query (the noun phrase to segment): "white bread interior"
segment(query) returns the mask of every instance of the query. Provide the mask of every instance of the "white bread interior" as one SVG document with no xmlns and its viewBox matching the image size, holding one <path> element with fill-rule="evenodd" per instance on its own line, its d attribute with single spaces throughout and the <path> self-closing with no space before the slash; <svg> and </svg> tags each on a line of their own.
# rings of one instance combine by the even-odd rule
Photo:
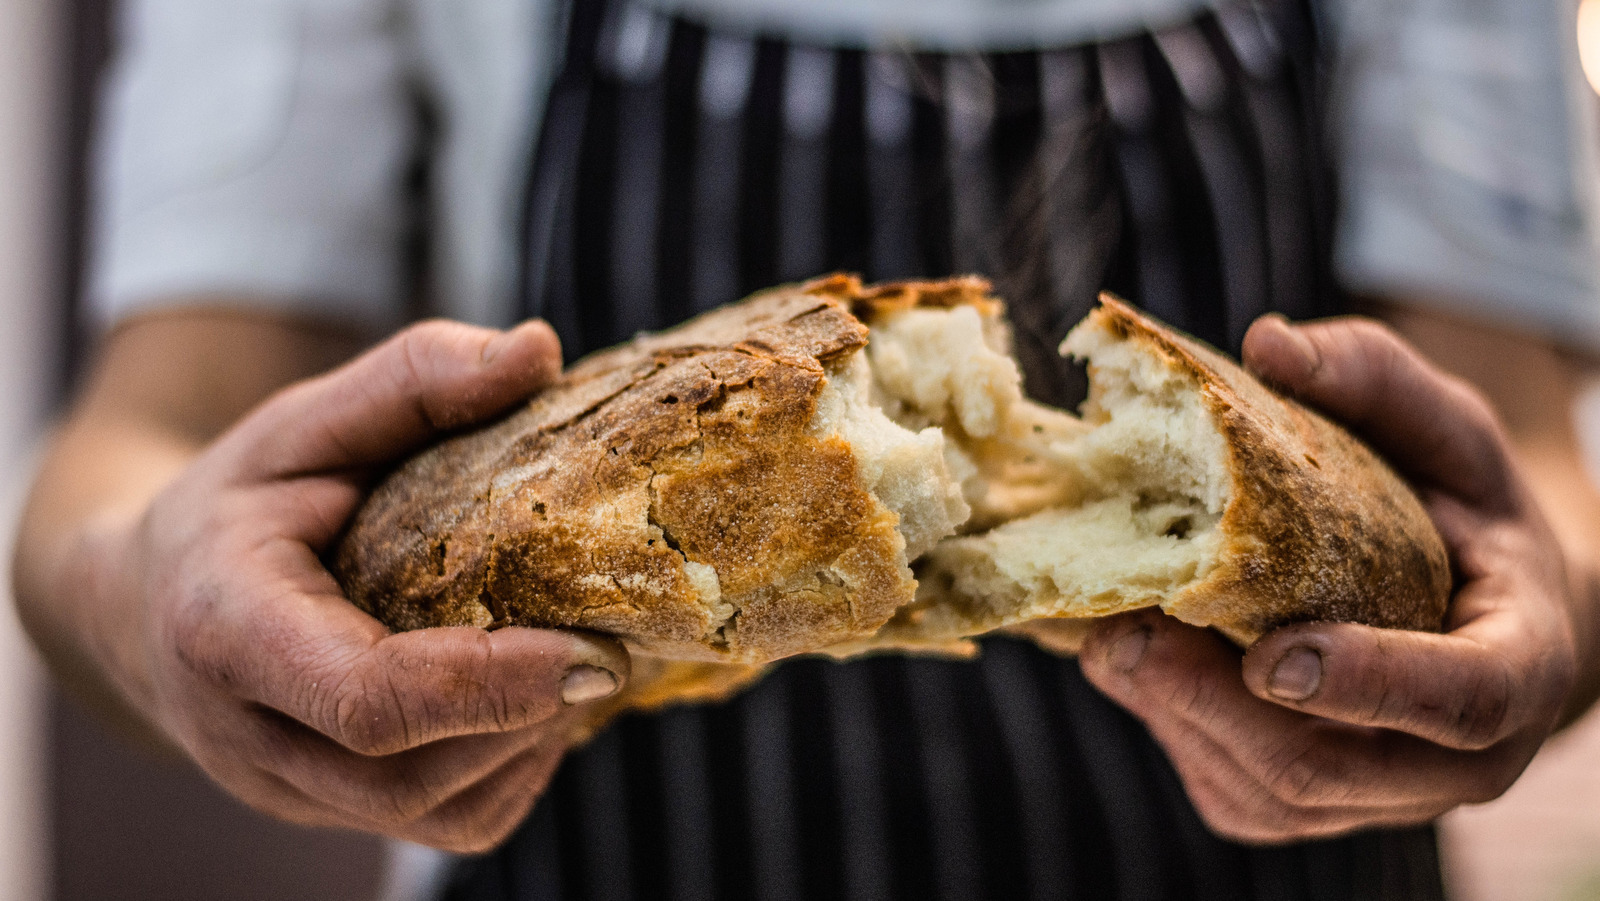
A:
<svg viewBox="0 0 1600 901">
<path fill-rule="evenodd" d="M 1216 528 L 1231 494 L 1226 442 L 1205 408 L 1194 377 L 1148 348 L 1104 328 L 1092 317 L 1072 332 L 1061 350 L 1089 362 L 1090 392 L 1079 417 L 1026 399 L 1003 322 L 970 305 L 946 309 L 919 307 L 889 313 L 873 321 L 867 349 L 833 365 L 811 425 L 813 433 L 848 440 L 858 455 L 862 483 L 899 518 L 907 556 L 918 578 L 917 598 L 871 639 L 829 649 L 839 655 L 884 648 L 959 649 L 962 638 L 1035 619 L 1094 617 L 1154 605 L 1209 573 L 1218 559 L 1221 538 Z"/>
</svg>

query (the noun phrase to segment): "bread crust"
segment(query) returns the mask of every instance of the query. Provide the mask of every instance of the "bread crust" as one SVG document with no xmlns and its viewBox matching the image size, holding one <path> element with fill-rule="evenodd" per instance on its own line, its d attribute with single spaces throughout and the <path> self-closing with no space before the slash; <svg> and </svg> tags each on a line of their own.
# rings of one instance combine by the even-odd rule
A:
<svg viewBox="0 0 1600 901">
<path fill-rule="evenodd" d="M 829 362 L 863 348 L 868 331 L 836 296 L 801 286 L 781 288 L 582 360 L 520 411 L 490 428 L 453 438 L 402 465 L 375 490 L 333 555 L 332 568 L 352 601 L 397 630 L 449 625 L 565 627 L 611 633 L 648 656 L 752 664 L 871 633 L 912 597 L 914 587 L 894 515 L 859 484 L 853 450 L 839 438 L 818 438 L 807 431 Z"/>
<path fill-rule="evenodd" d="M 1268 389 L 1231 360 L 1206 345 L 1151 320 L 1110 294 L 1090 316 L 1197 380 L 1205 403 L 1226 441 L 1233 494 L 1219 525 L 1224 537 L 1217 567 L 1161 604 L 1167 613 L 1192 624 L 1213 627 L 1245 647 L 1281 624 L 1305 621 L 1357 622 L 1385 627 L 1437 632 L 1446 612 L 1452 581 L 1447 551 L 1425 509 L 1402 479 L 1363 443 L 1319 414 Z"/>
<path fill-rule="evenodd" d="M 855 451 L 838 437 L 819 437 L 808 430 L 829 368 L 863 349 L 871 323 L 908 308 L 974 306 L 987 315 L 1002 310 L 980 277 L 863 286 L 851 275 L 780 288 L 584 359 L 527 405 L 493 426 L 448 440 L 405 463 L 378 486 L 329 560 L 349 598 L 392 628 L 517 625 L 587 629 L 618 636 L 640 657 L 631 691 L 605 711 L 722 696 L 758 677 L 767 662 L 796 653 L 907 646 L 879 628 L 913 599 L 915 588 L 895 515 L 861 485 Z M 1242 646 L 1285 623 L 1317 619 L 1436 631 L 1442 621 L 1452 582 L 1445 548 L 1421 504 L 1395 472 L 1342 428 L 1265 387 L 1225 356 L 1105 295 L 1094 314 L 1100 324 L 1194 381 L 1227 446 L 1231 496 L 1218 527 L 1224 536 L 1215 567 L 1161 603 L 1166 611 L 1187 622 L 1216 628 Z M 957 652 L 971 646 L 934 635 Z M 1075 636 L 1082 622 L 1060 621 Z"/>
</svg>

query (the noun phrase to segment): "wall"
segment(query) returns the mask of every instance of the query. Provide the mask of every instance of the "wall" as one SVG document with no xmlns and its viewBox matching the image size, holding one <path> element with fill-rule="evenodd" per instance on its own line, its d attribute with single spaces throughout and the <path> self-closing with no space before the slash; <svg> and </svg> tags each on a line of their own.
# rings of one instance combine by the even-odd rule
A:
<svg viewBox="0 0 1600 901">
<path fill-rule="evenodd" d="M 0 0 L 0 546 L 9 550 L 15 515 L 23 491 L 60 343 L 50 310 L 58 267 L 56 218 L 51 213 L 57 189 L 52 163 L 60 148 L 55 47 L 60 6 L 47 0 Z M 38 664 L 17 624 L 9 600 L 9 552 L 0 558 L 0 681 L 0 783 L 0 898 L 28 901 L 44 898 L 47 861 L 42 688 Z"/>
</svg>

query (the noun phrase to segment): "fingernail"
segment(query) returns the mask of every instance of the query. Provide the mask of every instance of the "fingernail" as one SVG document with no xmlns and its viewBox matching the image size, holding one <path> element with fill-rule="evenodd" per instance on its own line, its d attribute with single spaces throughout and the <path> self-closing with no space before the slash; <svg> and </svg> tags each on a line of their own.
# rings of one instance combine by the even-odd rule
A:
<svg viewBox="0 0 1600 901">
<path fill-rule="evenodd" d="M 1320 687 L 1323 671 L 1321 654 L 1316 649 L 1305 647 L 1296 647 L 1287 652 L 1276 665 L 1269 680 L 1268 691 L 1277 698 L 1292 701 L 1304 701 L 1316 693 Z"/>
<path fill-rule="evenodd" d="M 1140 627 L 1117 639 L 1106 654 L 1107 663 L 1114 669 L 1124 673 L 1130 673 L 1138 667 L 1151 641 L 1151 630 L 1147 627 Z"/>
<path fill-rule="evenodd" d="M 563 679 L 561 685 L 561 696 L 564 703 L 570 706 L 591 702 L 607 697 L 616 692 L 620 684 L 616 676 L 608 670 L 588 665 L 580 665 L 569 671 Z"/>
<path fill-rule="evenodd" d="M 497 355 L 502 351 L 512 342 L 514 334 L 512 331 L 504 331 L 495 335 L 484 344 L 481 354 L 481 362 L 485 365 L 491 364 Z"/>
<path fill-rule="evenodd" d="M 1314 342 L 1299 330 L 1295 328 L 1285 319 L 1284 324 L 1284 334 L 1297 352 L 1302 370 L 1302 377 L 1307 378 L 1315 374 L 1321 365 L 1320 353 Z"/>
</svg>

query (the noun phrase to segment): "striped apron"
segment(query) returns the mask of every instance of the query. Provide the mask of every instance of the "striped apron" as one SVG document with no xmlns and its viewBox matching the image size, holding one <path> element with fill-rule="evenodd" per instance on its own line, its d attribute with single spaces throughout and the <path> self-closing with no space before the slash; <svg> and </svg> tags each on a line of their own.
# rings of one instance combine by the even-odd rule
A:
<svg viewBox="0 0 1600 901">
<path fill-rule="evenodd" d="M 624 0 L 574 0 L 528 186 L 521 309 L 551 321 L 571 358 L 777 283 L 844 268 L 876 279 L 983 272 L 1009 301 L 1030 394 L 1063 405 L 1082 397 L 1082 373 L 1058 360 L 1053 349 L 1104 286 L 1188 331 L 1236 352 L 1246 326 L 1269 309 L 1298 318 L 1337 312 L 1341 299 L 1330 277 L 1331 189 L 1321 137 L 1312 16 L 1300 3 L 1235 1 L 1177 26 L 1076 47 L 969 54 L 816 46 L 663 14 Z M 1138 722 L 1094 691 L 1075 664 L 1015 640 L 989 639 L 973 662 L 886 656 L 844 663 L 792 659 L 732 702 L 625 717 L 566 760 L 530 818 L 500 850 L 458 866 L 447 894 L 452 901 L 547 899 L 1095 899 L 1425 899 L 1442 897 L 1432 829 L 1376 832 L 1282 848 L 1251 848 L 1222 840 L 1203 827 L 1166 758 Z"/>
</svg>

